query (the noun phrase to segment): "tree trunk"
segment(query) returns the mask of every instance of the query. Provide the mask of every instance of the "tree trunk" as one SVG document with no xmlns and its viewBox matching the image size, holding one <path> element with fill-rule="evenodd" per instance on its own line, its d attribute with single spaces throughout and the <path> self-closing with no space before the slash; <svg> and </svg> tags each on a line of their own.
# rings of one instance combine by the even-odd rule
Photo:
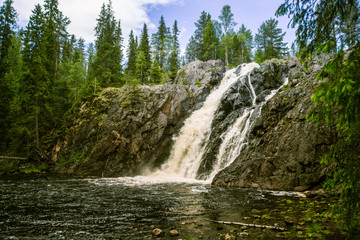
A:
<svg viewBox="0 0 360 240">
<path fill-rule="evenodd" d="M 229 46 L 225 45 L 225 65 L 228 66 L 229 65 L 228 58 L 228 47 Z"/>
<path fill-rule="evenodd" d="M 38 99 L 36 96 L 36 110 L 34 111 L 36 111 L 35 115 L 36 113 L 35 118 L 35 127 L 36 141 L 36 145 L 38 149 L 39 147 L 39 128 L 38 124 L 39 126 L 38 122 L 39 110 L 38 103 Z"/>
</svg>

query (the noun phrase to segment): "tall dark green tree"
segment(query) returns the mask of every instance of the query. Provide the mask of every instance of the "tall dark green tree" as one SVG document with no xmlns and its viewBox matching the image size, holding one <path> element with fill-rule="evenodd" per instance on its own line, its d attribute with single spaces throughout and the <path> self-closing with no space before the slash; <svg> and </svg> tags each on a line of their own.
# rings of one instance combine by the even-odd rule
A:
<svg viewBox="0 0 360 240">
<path fill-rule="evenodd" d="M 5 0 L 3 4 L 0 9 L 0 78 L 2 78 L 7 72 L 7 64 L 5 64 L 4 59 L 7 59 L 6 58 L 8 54 L 8 50 L 11 46 L 12 42 L 12 38 L 15 33 L 17 26 L 17 15 L 16 10 L 13 8 L 12 3 L 13 5 L 13 0 Z"/>
<path fill-rule="evenodd" d="M 80 97 L 82 100 L 86 100 L 94 97 L 97 91 L 100 91 L 100 88 L 97 82 L 95 75 L 94 68 L 95 70 L 94 62 L 96 54 L 96 52 L 95 47 L 93 43 L 90 43 L 86 51 L 86 65 L 85 63 L 86 75 L 84 84 L 82 87 Z"/>
<path fill-rule="evenodd" d="M 10 104 L 13 97 L 13 93 L 11 85 L 14 85 L 13 81 L 14 79 L 4 76 L 10 74 L 11 68 L 8 61 L 11 53 L 10 50 L 13 46 L 13 42 L 17 25 L 16 21 L 17 19 L 17 14 L 15 10 L 12 5 L 14 0 L 5 0 L 2 5 L 0 9 L 0 135 L 3 136 L 0 140 L 0 152 L 4 151 L 7 147 L 8 139 L 8 132 L 10 119 L 9 118 L 10 108 Z"/>
<path fill-rule="evenodd" d="M 167 61 L 167 57 L 170 47 L 170 31 L 168 27 L 166 27 L 165 21 L 163 16 L 161 16 L 157 32 L 152 35 L 152 43 L 154 51 L 154 58 L 159 64 L 160 68 L 162 68 L 166 65 Z"/>
<path fill-rule="evenodd" d="M 358 18 L 354 17 L 359 11 L 359 3 L 355 0 L 324 0 L 316 1 L 306 0 L 302 1 L 287 0 L 277 9 L 277 15 L 288 15 L 291 19 L 291 26 L 297 28 L 296 35 L 296 41 L 299 47 L 300 57 L 304 61 L 314 54 L 327 53 L 335 53 L 334 49 L 339 52 L 333 55 L 333 60 L 329 62 L 318 76 L 322 81 L 315 90 L 312 99 L 316 105 L 307 117 L 312 120 L 316 120 L 322 124 L 326 122 L 337 126 L 339 137 L 338 142 L 331 146 L 330 152 L 323 159 L 323 163 L 335 163 L 337 167 L 332 179 L 327 181 L 327 186 L 332 189 L 341 185 L 341 193 L 339 201 L 333 206 L 340 226 L 343 226 L 348 234 L 348 239 L 360 239 L 360 233 L 360 133 L 360 60 L 360 49 L 359 36 L 352 35 L 359 30 Z M 346 26 L 351 31 L 334 31 L 337 27 Z M 343 50 L 349 46 L 347 52 Z"/>
<path fill-rule="evenodd" d="M 283 42 L 283 38 L 286 33 L 282 33 L 281 28 L 278 28 L 278 20 L 271 18 L 263 22 L 258 30 L 258 32 L 255 36 L 255 41 L 257 48 L 255 59 L 258 62 L 262 62 L 267 59 L 276 58 L 280 58 L 286 55 L 289 49 L 286 47 L 286 43 Z"/>
<path fill-rule="evenodd" d="M 193 60 L 193 57 L 189 57 L 194 55 L 197 60 L 202 60 L 205 52 L 204 43 L 204 32 L 207 26 L 208 21 L 211 20 L 211 16 L 208 12 L 202 11 L 200 17 L 198 21 L 194 23 L 196 27 L 196 29 L 186 48 L 187 52 L 186 53 L 186 55 Z"/>
<path fill-rule="evenodd" d="M 201 60 L 207 61 L 211 59 L 217 59 L 218 56 L 217 55 L 219 47 L 219 39 L 218 39 L 216 34 L 216 30 L 211 20 L 209 20 L 207 24 L 207 27 L 205 28 L 204 35 L 203 40 L 204 38 L 204 49 L 205 51 L 203 56 Z"/>
<path fill-rule="evenodd" d="M 178 25 L 176 19 L 173 25 L 172 31 L 171 48 L 171 52 L 169 61 L 170 69 L 170 77 L 171 79 L 175 79 L 178 69 L 179 71 L 180 65 L 180 45 L 178 37 L 179 33 Z"/>
<path fill-rule="evenodd" d="M 135 75 L 136 69 L 136 61 L 138 48 L 137 43 L 132 30 L 131 31 L 129 35 L 129 42 L 127 52 L 127 56 L 128 60 L 127 64 L 126 73 L 127 74 L 131 76 Z"/>
<path fill-rule="evenodd" d="M 120 21 L 116 21 L 112 7 L 112 2 L 109 0 L 108 4 L 103 4 L 101 10 L 95 29 L 95 36 L 97 37 L 95 42 L 96 50 L 96 55 L 94 61 L 94 69 L 95 77 L 98 81 L 98 83 L 101 87 L 120 86 L 124 84 L 122 80 L 122 67 L 121 63 L 123 55 L 122 52 L 122 41 L 123 41 L 121 28 Z"/>
<path fill-rule="evenodd" d="M 139 45 L 137 58 L 136 63 L 136 70 L 137 78 L 142 82 L 144 82 L 149 76 L 151 65 L 151 61 L 150 42 L 147 27 L 148 26 L 144 23 Z M 140 55 L 141 52 L 141 57 Z"/>
<path fill-rule="evenodd" d="M 150 70 L 150 78 L 153 82 L 154 83 L 158 84 L 161 83 L 163 76 L 163 74 L 159 65 L 157 61 L 155 60 L 152 65 L 151 69 Z"/>
<path fill-rule="evenodd" d="M 40 5 L 36 5 L 31 16 L 27 27 L 25 31 L 23 53 L 25 71 L 20 81 L 17 96 L 14 102 L 14 108 L 12 109 L 14 120 L 12 130 L 12 141 L 13 149 L 17 152 L 22 152 L 35 144 L 35 146 L 40 147 L 40 139 L 50 127 L 52 123 L 48 120 L 51 119 L 51 108 L 49 104 L 50 95 L 49 90 L 49 81 L 47 77 L 47 70 L 45 62 L 46 60 L 46 49 L 44 43 L 45 16 Z"/>
<path fill-rule="evenodd" d="M 233 30 L 237 23 L 234 20 L 234 16 L 229 5 L 224 5 L 221 11 L 221 15 L 219 16 L 220 22 L 221 25 L 223 30 L 223 34 L 222 41 L 224 46 L 225 52 L 225 64 L 229 66 L 229 50 L 231 43 L 231 38 L 232 38 L 231 34 Z"/>
<path fill-rule="evenodd" d="M 194 35 L 192 35 L 186 47 L 185 53 L 186 63 L 189 63 L 196 60 L 197 58 L 197 44 Z"/>
</svg>

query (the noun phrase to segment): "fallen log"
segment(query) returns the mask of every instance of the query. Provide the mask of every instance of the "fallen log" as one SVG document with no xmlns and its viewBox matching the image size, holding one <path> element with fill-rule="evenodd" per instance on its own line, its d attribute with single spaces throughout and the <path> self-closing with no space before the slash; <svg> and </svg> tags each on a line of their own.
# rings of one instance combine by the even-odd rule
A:
<svg viewBox="0 0 360 240">
<path fill-rule="evenodd" d="M 234 222 L 218 221 L 213 221 L 216 223 L 228 225 L 237 225 L 250 227 L 266 229 L 274 230 L 279 231 L 286 231 L 286 229 L 281 227 L 273 226 L 264 225 L 252 224 L 238 222 Z"/>
</svg>

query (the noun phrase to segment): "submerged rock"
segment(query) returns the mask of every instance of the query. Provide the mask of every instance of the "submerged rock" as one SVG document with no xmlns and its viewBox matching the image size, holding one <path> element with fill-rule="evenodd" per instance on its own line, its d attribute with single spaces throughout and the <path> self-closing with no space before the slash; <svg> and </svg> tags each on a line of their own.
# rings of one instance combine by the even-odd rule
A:
<svg viewBox="0 0 360 240">
<path fill-rule="evenodd" d="M 152 230 L 153 235 L 156 236 L 160 236 L 164 235 L 164 233 L 161 229 L 157 228 L 156 228 Z"/>
<path fill-rule="evenodd" d="M 174 237 L 179 235 L 179 232 L 176 230 L 172 230 L 169 232 L 170 236 Z"/>
</svg>

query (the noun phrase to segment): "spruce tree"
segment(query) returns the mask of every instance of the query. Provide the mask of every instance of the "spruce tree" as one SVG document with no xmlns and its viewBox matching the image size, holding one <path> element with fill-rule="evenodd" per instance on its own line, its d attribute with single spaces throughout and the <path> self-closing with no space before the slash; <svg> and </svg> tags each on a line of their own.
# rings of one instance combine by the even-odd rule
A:
<svg viewBox="0 0 360 240">
<path fill-rule="evenodd" d="M 49 82 L 47 77 L 47 70 L 44 61 L 46 61 L 46 51 L 44 44 L 44 35 L 45 17 L 40 5 L 36 5 L 31 16 L 27 27 L 24 34 L 24 46 L 23 50 L 24 64 L 24 73 L 20 81 L 17 97 L 14 104 L 16 108 L 12 109 L 14 118 L 12 140 L 13 149 L 17 152 L 21 152 L 32 147 L 34 142 L 36 147 L 40 147 L 40 139 L 51 126 L 51 109 L 48 104 L 50 99 L 49 86 Z"/>
<path fill-rule="evenodd" d="M 205 49 L 204 46 L 204 33 L 207 26 L 207 24 L 210 19 L 211 22 L 211 15 L 208 13 L 204 11 L 202 11 L 199 20 L 196 22 L 195 23 L 196 29 L 193 36 L 195 48 L 195 53 L 196 59 L 201 60 L 205 59 L 204 58 Z"/>
<path fill-rule="evenodd" d="M 169 49 L 169 45 L 170 41 L 169 40 L 170 36 L 170 32 L 169 28 L 166 27 L 165 21 L 163 16 L 161 16 L 157 32 L 152 35 L 152 43 L 154 51 L 154 58 L 159 64 L 160 68 L 161 68 L 165 67 L 167 59 L 167 54 Z"/>
<path fill-rule="evenodd" d="M 101 87 L 121 86 L 125 83 L 122 80 L 122 67 L 121 63 L 122 59 L 122 32 L 120 22 L 115 20 L 114 13 L 112 9 L 112 4 L 110 0 L 107 5 L 103 4 L 101 10 L 95 29 L 95 35 L 97 38 L 95 43 L 96 49 L 96 55 L 94 61 L 94 74 L 98 82 Z"/>
<path fill-rule="evenodd" d="M 186 60 L 186 63 L 189 63 L 196 60 L 197 58 L 197 44 L 194 35 L 190 38 L 188 45 L 187 43 L 185 53 Z"/>
<path fill-rule="evenodd" d="M 148 82 L 148 78 L 150 73 L 150 69 L 147 69 L 148 65 L 145 54 L 142 50 L 140 50 L 137 56 L 136 63 L 136 74 L 138 77 L 139 82 L 147 84 Z"/>
<path fill-rule="evenodd" d="M 154 83 L 158 84 L 162 82 L 162 79 L 163 75 L 160 67 L 157 61 L 155 60 L 152 65 L 151 69 L 150 70 L 150 78 Z"/>
<path fill-rule="evenodd" d="M 172 30 L 172 42 L 171 53 L 169 62 L 170 68 L 170 77 L 171 79 L 175 79 L 177 72 L 179 69 L 180 61 L 179 57 L 180 51 L 180 46 L 178 37 L 179 33 L 179 30 L 177 25 L 177 21 L 175 20 Z"/>
<path fill-rule="evenodd" d="M 211 59 L 217 59 L 217 54 L 219 46 L 219 39 L 218 39 L 216 34 L 216 30 L 211 20 L 209 20 L 205 29 L 203 38 L 204 40 L 204 50 L 205 50 L 204 54 L 202 58 L 203 61 L 207 61 Z"/>
<path fill-rule="evenodd" d="M 8 51 L 12 44 L 12 38 L 15 33 L 15 31 L 17 27 L 17 15 L 16 10 L 13 8 L 12 3 L 13 5 L 13 0 L 5 0 L 3 4 L 0 9 L 0 80 L 7 72 L 7 66 L 4 61 L 8 55 Z"/>
<path fill-rule="evenodd" d="M 14 46 L 15 31 L 17 27 L 17 14 L 15 10 L 12 5 L 14 0 L 5 0 L 2 5 L 0 9 L 0 136 L 2 136 L 2 139 L 0 139 L 0 153 L 6 149 L 8 144 L 8 132 L 10 119 L 9 118 L 10 108 L 10 104 L 13 98 L 14 91 L 13 93 L 14 78 L 9 76 L 10 73 L 13 77 L 11 66 L 9 63 L 10 59 L 14 56 L 8 55 L 11 54 L 11 50 Z"/>
<path fill-rule="evenodd" d="M 147 27 L 148 26 L 144 23 L 140 41 L 140 45 L 139 45 L 137 58 L 136 63 L 136 70 L 137 78 L 142 82 L 146 79 L 148 78 L 151 66 L 150 42 Z M 140 53 L 141 51 L 143 56 L 139 57 Z"/>
<path fill-rule="evenodd" d="M 272 18 L 263 22 L 258 30 L 258 32 L 255 36 L 255 41 L 257 48 L 255 59 L 258 62 L 262 62 L 267 59 L 280 58 L 286 55 L 289 49 L 286 47 L 286 43 L 283 42 L 283 38 L 286 33 L 282 33 L 282 29 L 277 27 L 279 21 Z"/>
<path fill-rule="evenodd" d="M 129 42 L 127 51 L 127 55 L 128 61 L 127 63 L 126 74 L 132 77 L 134 74 L 135 76 L 136 68 L 136 64 L 137 52 L 138 48 L 136 40 L 134 37 L 133 30 L 131 30 L 129 37 Z"/>
</svg>

